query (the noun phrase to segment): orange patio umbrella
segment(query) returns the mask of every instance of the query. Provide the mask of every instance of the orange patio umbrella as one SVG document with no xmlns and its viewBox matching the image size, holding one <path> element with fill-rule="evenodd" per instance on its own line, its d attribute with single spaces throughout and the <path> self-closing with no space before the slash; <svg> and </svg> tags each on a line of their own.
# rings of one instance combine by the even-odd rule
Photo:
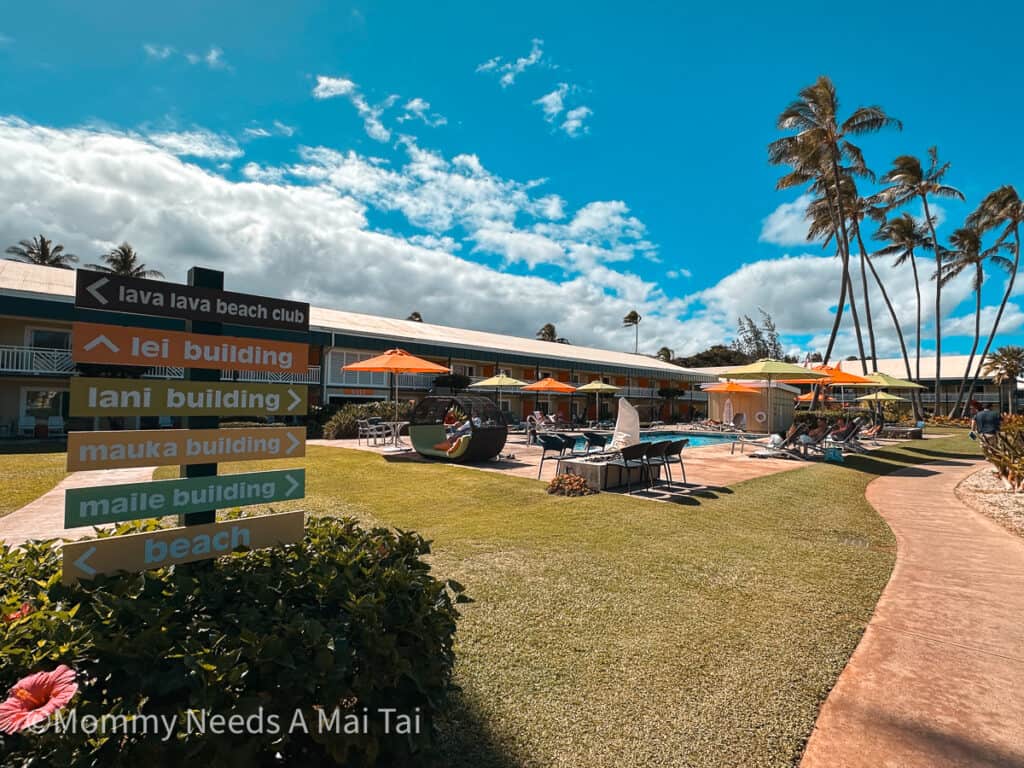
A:
<svg viewBox="0 0 1024 768">
<path fill-rule="evenodd" d="M 545 392 L 549 394 L 548 404 L 550 410 L 550 396 L 552 393 L 561 394 L 570 394 L 576 391 L 577 388 L 565 382 L 558 381 L 551 377 L 547 377 L 536 382 L 527 385 L 521 388 L 521 391 Z"/>
<path fill-rule="evenodd" d="M 810 392 L 796 397 L 795 400 L 799 402 L 812 402 L 814 393 Z M 826 395 L 819 397 L 819 400 L 824 401 L 835 401 L 832 397 Z"/>
<path fill-rule="evenodd" d="M 817 365 L 809 369 L 826 375 L 825 380 L 819 377 L 804 379 L 796 379 L 786 380 L 791 384 L 822 384 L 834 386 L 841 386 L 853 384 L 871 384 L 873 380 L 842 370 L 840 365 L 833 366 L 825 365 Z"/>
<path fill-rule="evenodd" d="M 742 385 L 729 381 L 731 382 L 717 383 L 704 386 L 703 391 L 708 392 L 754 394 L 761 394 L 761 391 L 752 387 Z"/>
<path fill-rule="evenodd" d="M 442 374 L 449 373 L 449 368 L 417 357 L 399 348 L 394 348 L 386 351 L 382 354 L 366 360 L 344 366 L 342 370 L 351 371 L 374 372 L 381 372 L 394 374 L 407 373 L 433 373 Z M 397 377 L 395 379 L 395 420 L 398 420 Z"/>
</svg>

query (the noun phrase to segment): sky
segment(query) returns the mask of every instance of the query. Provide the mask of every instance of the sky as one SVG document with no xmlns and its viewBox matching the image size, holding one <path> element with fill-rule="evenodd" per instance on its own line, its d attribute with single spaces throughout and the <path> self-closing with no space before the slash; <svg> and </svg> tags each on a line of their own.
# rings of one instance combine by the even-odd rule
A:
<svg viewBox="0 0 1024 768">
<path fill-rule="evenodd" d="M 1012 35 L 1024 11 L 995 3 L 986 16 L 958 3 L 860 3 L 850 14 L 823 17 L 820 5 L 792 3 L 784 13 L 759 3 L 708 4 L 516 3 L 321 2 L 19 3 L 4 0 L 0 21 L 0 245 L 43 232 L 88 262 L 127 239 L 149 264 L 179 282 L 193 263 L 225 270 L 227 288 L 297 298 L 333 308 L 401 317 L 418 310 L 428 322 L 530 336 L 549 321 L 572 343 L 632 351 L 635 336 L 621 321 L 632 308 L 642 315 L 639 350 L 652 354 L 665 345 L 682 356 L 731 339 L 739 316 L 770 312 L 791 352 L 823 351 L 839 287 L 839 264 L 829 251 L 805 240 L 802 190 L 775 190 L 782 169 L 767 164 L 766 145 L 777 137 L 776 117 L 801 89 L 825 73 L 835 81 L 845 114 L 859 105 L 880 104 L 904 126 L 857 140 L 879 176 L 900 153 L 923 156 L 932 144 L 952 165 L 947 178 L 968 200 L 938 202 L 939 236 L 945 240 L 987 192 L 1003 184 L 1024 184 L 1024 159 L 1017 149 L 1024 108 L 1015 98 L 1021 70 Z M 943 300 L 944 350 L 965 353 L 973 340 L 973 300 L 966 276 L 948 285 Z M 915 292 L 907 269 L 876 260 L 912 347 Z M 896 337 L 876 290 L 870 297 L 881 355 L 897 354 Z M 1024 314 L 1014 297 L 996 344 L 1024 342 Z M 990 324 L 1007 276 L 989 267 L 982 320 Z M 934 308 L 927 284 L 922 347 L 932 348 Z M 853 354 L 852 327 L 844 323 L 838 351 Z"/>
</svg>

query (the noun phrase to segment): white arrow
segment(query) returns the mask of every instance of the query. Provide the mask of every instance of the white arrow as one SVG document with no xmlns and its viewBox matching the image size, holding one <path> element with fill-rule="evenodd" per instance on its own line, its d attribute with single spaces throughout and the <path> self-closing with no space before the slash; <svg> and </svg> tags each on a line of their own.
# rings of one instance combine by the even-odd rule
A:
<svg viewBox="0 0 1024 768">
<path fill-rule="evenodd" d="M 285 475 L 285 479 L 289 482 L 290 486 L 286 492 L 284 496 L 292 496 L 296 489 L 298 488 L 299 484 L 291 475 Z"/>
<path fill-rule="evenodd" d="M 86 288 L 86 290 L 94 297 L 99 304 L 104 305 L 108 304 L 108 302 L 104 296 L 98 290 L 110 282 L 107 278 L 102 278 Z"/>
<path fill-rule="evenodd" d="M 301 397 L 292 389 L 290 387 L 288 391 L 293 399 L 292 403 L 288 406 L 287 410 L 290 411 L 294 410 L 301 402 Z"/>
<path fill-rule="evenodd" d="M 104 335 L 102 334 L 84 346 L 84 351 L 91 351 L 101 345 L 106 346 L 110 352 L 115 353 L 119 352 L 119 348 Z"/>
<path fill-rule="evenodd" d="M 94 568 L 87 564 L 87 560 L 96 552 L 96 546 L 90 546 L 79 558 L 74 561 L 73 565 L 86 575 L 90 577 L 96 575 L 97 571 Z"/>
<path fill-rule="evenodd" d="M 287 436 L 291 444 L 285 451 L 286 454 L 290 454 L 302 443 L 291 432 L 287 432 Z"/>
</svg>

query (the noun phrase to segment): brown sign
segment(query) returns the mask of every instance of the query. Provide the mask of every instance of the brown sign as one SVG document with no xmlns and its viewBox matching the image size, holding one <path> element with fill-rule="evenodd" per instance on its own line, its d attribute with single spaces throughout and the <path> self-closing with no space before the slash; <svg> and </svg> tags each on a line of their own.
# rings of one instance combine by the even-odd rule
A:
<svg viewBox="0 0 1024 768">
<path fill-rule="evenodd" d="M 269 428 L 115 431 L 93 432 L 72 432 L 68 434 L 67 469 L 73 471 L 152 466 L 183 465 L 237 461 L 299 458 L 305 455 L 306 431 L 304 427 Z"/>
<path fill-rule="evenodd" d="M 63 544 L 63 582 L 67 584 L 120 571 L 135 572 L 218 557 L 240 549 L 254 549 L 299 542 L 304 534 L 304 511 L 243 518 L 224 522 L 88 540 Z"/>
<path fill-rule="evenodd" d="M 137 278 L 132 278 L 81 269 L 77 271 L 75 307 L 125 313 L 152 315 L 182 319 L 274 328 L 305 332 L 309 329 L 309 304 L 305 303 Z"/>
<path fill-rule="evenodd" d="M 223 382 L 218 383 L 162 380 L 75 377 L 71 379 L 69 412 L 71 416 L 171 416 L 304 415 L 307 411 L 307 386 L 299 385 Z"/>
<path fill-rule="evenodd" d="M 75 322 L 72 327 L 72 351 L 75 362 L 147 367 L 156 365 L 225 370 L 265 371 L 276 373 L 306 373 L 308 366 L 308 347 L 300 343 L 195 334 L 180 332 Z"/>
</svg>

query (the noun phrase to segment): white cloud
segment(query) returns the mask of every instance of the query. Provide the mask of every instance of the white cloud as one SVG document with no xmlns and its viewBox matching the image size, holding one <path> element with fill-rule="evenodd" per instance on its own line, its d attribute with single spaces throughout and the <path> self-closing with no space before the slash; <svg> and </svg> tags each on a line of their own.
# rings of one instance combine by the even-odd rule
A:
<svg viewBox="0 0 1024 768">
<path fill-rule="evenodd" d="M 805 217 L 806 209 L 814 197 L 810 194 L 803 194 L 793 201 L 779 205 L 772 213 L 763 220 L 759 241 L 783 246 L 804 245 L 808 243 L 807 237 L 808 223 Z"/>
<path fill-rule="evenodd" d="M 278 120 L 273 120 L 273 126 L 276 132 L 280 135 L 288 137 L 292 137 L 297 130 L 292 126 L 290 126 Z"/>
<path fill-rule="evenodd" d="M 513 61 L 502 63 L 502 57 L 498 56 L 488 60 L 477 67 L 476 72 L 496 72 L 501 73 L 499 81 L 503 88 L 513 85 L 517 76 L 539 63 L 543 57 L 543 40 L 535 38 L 531 42 L 531 49 L 528 55 L 518 58 Z"/>
<path fill-rule="evenodd" d="M 587 132 L 589 129 L 584 124 L 585 119 L 594 113 L 589 107 L 581 106 L 570 110 L 566 114 L 566 118 L 560 127 L 569 137 L 574 137 Z"/>
<path fill-rule="evenodd" d="M 691 270 L 684 268 L 679 268 L 677 269 L 670 269 L 665 272 L 666 276 L 671 279 L 677 279 L 684 278 L 688 279 L 693 277 Z"/>
<path fill-rule="evenodd" d="M 432 235 L 414 235 L 407 238 L 408 242 L 432 250 L 438 250 L 450 253 L 453 253 L 462 249 L 462 244 L 451 237 L 445 236 L 439 237 Z"/>
<path fill-rule="evenodd" d="M 143 48 L 148 57 L 159 60 L 165 60 L 175 53 L 175 49 L 172 46 L 147 43 L 143 45 Z"/>
<path fill-rule="evenodd" d="M 189 64 L 196 65 L 202 63 L 212 70 L 231 69 L 223 57 L 224 51 L 217 46 L 213 46 L 204 53 L 186 52 L 184 55 Z"/>
<path fill-rule="evenodd" d="M 547 121 L 552 122 L 564 110 L 564 100 L 569 91 L 569 85 L 566 83 L 560 83 L 556 89 L 535 100 L 533 103 L 540 106 Z"/>
<path fill-rule="evenodd" d="M 264 138 L 272 136 L 271 132 L 266 129 L 257 127 L 259 128 L 245 128 L 244 133 L 247 137 L 254 138 Z"/>
<path fill-rule="evenodd" d="M 378 105 L 370 105 L 352 80 L 345 78 L 338 78 L 327 76 L 317 75 L 317 83 L 312 92 L 315 99 L 326 99 L 342 96 L 347 97 L 356 109 L 358 113 L 363 120 L 366 133 L 372 138 L 381 142 L 386 142 L 391 139 L 391 131 L 385 127 L 380 119 L 384 111 L 394 105 L 398 96 L 390 96 Z"/>
<path fill-rule="evenodd" d="M 285 174 L 283 169 L 262 166 L 254 162 L 248 162 L 241 170 L 242 175 L 249 180 L 272 183 L 279 183 L 283 181 Z"/>
<path fill-rule="evenodd" d="M 176 155 L 197 157 L 208 159 L 233 159 L 241 156 L 243 152 L 235 140 L 229 136 L 218 134 L 205 130 L 194 130 L 190 131 L 149 133 L 147 138 L 154 144 Z"/>
<path fill-rule="evenodd" d="M 260 126 L 254 126 L 245 128 L 243 132 L 244 136 L 250 139 L 254 139 L 267 138 L 275 136 L 291 137 L 295 132 L 295 128 L 287 125 L 277 120 L 274 120 L 270 129 Z"/>
<path fill-rule="evenodd" d="M 403 114 L 396 119 L 400 122 L 404 122 L 416 119 L 420 120 L 430 127 L 438 127 L 447 124 L 447 118 L 436 112 L 431 112 L 431 106 L 429 102 L 419 97 L 415 97 L 407 102 L 403 108 Z"/>
</svg>

